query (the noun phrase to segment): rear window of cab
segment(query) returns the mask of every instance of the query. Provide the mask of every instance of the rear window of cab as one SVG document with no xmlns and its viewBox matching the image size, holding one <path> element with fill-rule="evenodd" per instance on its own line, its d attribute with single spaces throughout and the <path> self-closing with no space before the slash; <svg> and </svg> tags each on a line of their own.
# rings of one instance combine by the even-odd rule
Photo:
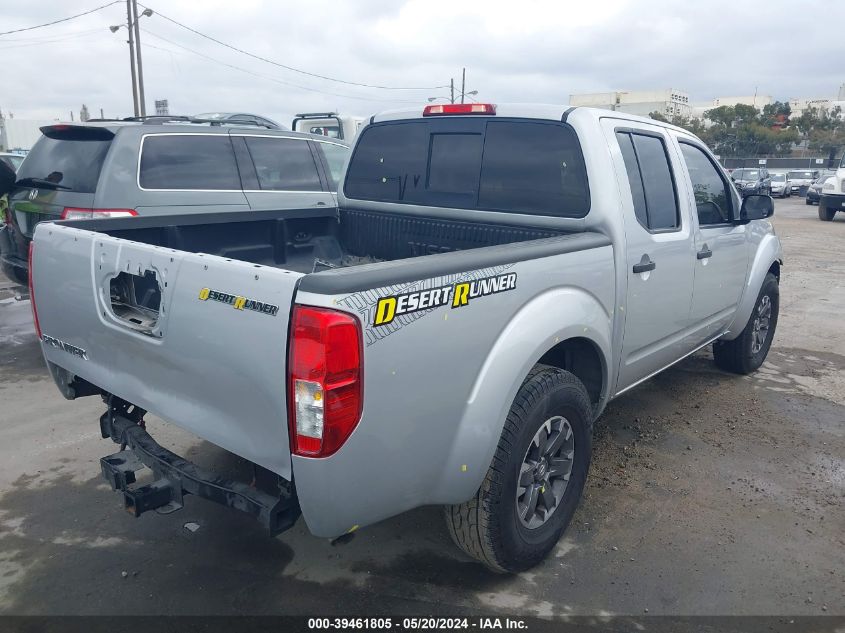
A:
<svg viewBox="0 0 845 633">
<path fill-rule="evenodd" d="M 348 198 L 410 204 L 572 218 L 584 217 L 589 210 L 590 198 L 584 159 L 578 139 L 571 127 L 563 123 L 548 121 L 458 117 L 378 123 L 366 127 L 362 132 L 347 170 L 344 192 Z"/>
</svg>

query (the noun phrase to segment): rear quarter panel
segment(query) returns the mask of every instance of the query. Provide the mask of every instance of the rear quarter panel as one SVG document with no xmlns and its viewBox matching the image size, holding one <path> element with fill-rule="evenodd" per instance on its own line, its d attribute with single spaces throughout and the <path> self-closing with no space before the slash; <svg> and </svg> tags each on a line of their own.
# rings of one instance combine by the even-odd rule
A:
<svg viewBox="0 0 845 633">
<path fill-rule="evenodd" d="M 591 339 L 609 360 L 615 283 L 611 246 L 596 248 L 342 295 L 329 296 L 299 292 L 296 302 L 350 311 L 362 320 L 364 339 L 364 402 L 362 419 L 346 444 L 332 457 L 317 459 L 293 456 L 293 470 L 302 512 L 312 533 L 329 538 L 421 505 L 461 503 L 474 494 L 488 470 L 509 408 L 524 377 L 541 356 L 558 342 L 577 335 Z M 396 317 L 390 325 L 374 325 L 379 298 L 429 288 L 435 288 L 510 273 L 517 275 L 514 289 L 473 298 L 459 308 L 449 304 Z"/>
</svg>

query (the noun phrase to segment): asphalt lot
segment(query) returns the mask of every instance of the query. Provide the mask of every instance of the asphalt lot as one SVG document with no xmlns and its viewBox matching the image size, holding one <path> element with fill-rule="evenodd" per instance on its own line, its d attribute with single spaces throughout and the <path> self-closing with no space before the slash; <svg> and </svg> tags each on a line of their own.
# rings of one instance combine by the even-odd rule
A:
<svg viewBox="0 0 845 633">
<path fill-rule="evenodd" d="M 841 321 L 845 308 L 845 215 L 823 224 L 800 197 L 776 202 L 775 224 L 785 246 L 779 330 L 767 364 L 753 377 L 737 377 L 717 371 L 708 352 L 701 352 L 612 403 L 598 424 L 593 466 L 584 499 L 566 536 L 543 566 L 517 576 L 497 576 L 462 557 L 451 543 L 438 508 L 420 509 L 362 530 L 344 545 L 310 537 L 302 521 L 278 538 L 268 539 L 251 519 L 190 497 L 184 510 L 163 517 L 150 513 L 137 520 L 122 512 L 121 499 L 100 480 L 98 459 L 117 449 L 99 436 L 97 420 L 103 408 L 98 398 L 64 402 L 46 372 L 30 321 L 30 306 L 7 281 L 0 281 L 0 541 L 0 614 L 336 614 L 501 612 L 527 615 L 572 614 L 720 614 L 845 615 L 845 342 Z M 148 429 L 162 444 L 195 460 L 227 470 L 239 467 L 236 459 L 149 416 Z"/>
</svg>

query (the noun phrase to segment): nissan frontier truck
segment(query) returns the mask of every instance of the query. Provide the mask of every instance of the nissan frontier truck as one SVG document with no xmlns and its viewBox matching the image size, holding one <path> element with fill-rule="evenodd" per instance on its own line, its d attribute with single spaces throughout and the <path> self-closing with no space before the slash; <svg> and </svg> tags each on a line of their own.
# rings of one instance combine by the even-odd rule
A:
<svg viewBox="0 0 845 633">
<path fill-rule="evenodd" d="M 765 195 L 739 196 L 728 176 L 702 141 L 676 126 L 619 112 L 545 105 L 472 104 L 435 105 L 375 115 L 358 135 L 339 187 L 337 207 L 41 222 L 31 246 L 30 291 L 35 326 L 49 370 L 64 397 L 101 396 L 106 406 L 98 426 L 120 449 L 101 459 L 101 471 L 133 515 L 178 510 L 192 494 L 252 515 L 275 536 L 302 516 L 312 535 L 334 538 L 422 505 L 442 505 L 450 534 L 462 550 L 497 572 L 516 572 L 540 563 L 567 528 L 582 494 L 591 459 L 593 426 L 608 402 L 701 348 L 711 345 L 719 368 L 744 375 L 761 367 L 777 325 L 782 251 L 771 223 L 772 199 Z M 161 447 L 145 429 L 146 411 L 187 430 L 251 463 L 255 476 L 238 482 L 210 472 Z M 83 429 L 94 421 L 76 420 L 70 405 L 67 420 Z M 146 484 L 135 478 L 144 468 L 153 474 Z"/>
</svg>

